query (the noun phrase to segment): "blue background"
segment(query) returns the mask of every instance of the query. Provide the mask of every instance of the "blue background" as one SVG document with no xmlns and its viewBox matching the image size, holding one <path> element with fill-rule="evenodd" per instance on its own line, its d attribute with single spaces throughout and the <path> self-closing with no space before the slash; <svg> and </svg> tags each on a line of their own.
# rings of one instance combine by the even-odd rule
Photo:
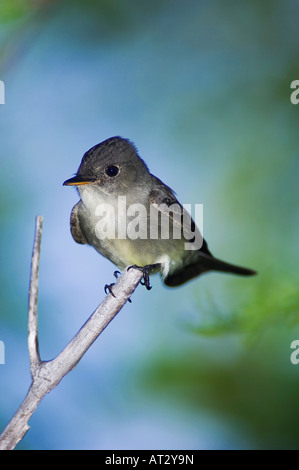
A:
<svg viewBox="0 0 299 470">
<path fill-rule="evenodd" d="M 51 359 L 65 346 L 104 297 L 103 285 L 113 281 L 114 266 L 89 247 L 75 244 L 70 235 L 69 214 L 78 197 L 75 191 L 61 184 L 76 172 L 85 150 L 111 136 L 120 135 L 133 141 L 152 172 L 175 190 L 181 203 L 204 203 L 204 235 L 214 256 L 259 270 L 259 276 L 248 279 L 211 273 L 176 289 L 165 289 L 159 277 L 153 277 L 150 293 L 139 285 L 131 303 L 126 305 L 70 374 L 42 402 L 29 422 L 31 427 L 18 449 L 183 449 L 298 448 L 298 366 L 290 364 L 290 343 L 299 337 L 298 234 L 299 107 L 290 103 L 291 82 L 299 78 L 298 3 L 292 0 L 267 2 L 211 1 L 62 1 L 32 2 L 3 0 L 0 9 L 0 78 L 5 84 L 6 104 L 0 106 L 1 159 L 0 188 L 1 231 L 0 338 L 5 344 L 5 365 L 0 365 L 0 423 L 3 428 L 23 399 L 31 381 L 27 348 L 27 301 L 35 216 L 40 213 L 45 218 L 40 269 L 39 335 L 42 360 Z"/>
</svg>

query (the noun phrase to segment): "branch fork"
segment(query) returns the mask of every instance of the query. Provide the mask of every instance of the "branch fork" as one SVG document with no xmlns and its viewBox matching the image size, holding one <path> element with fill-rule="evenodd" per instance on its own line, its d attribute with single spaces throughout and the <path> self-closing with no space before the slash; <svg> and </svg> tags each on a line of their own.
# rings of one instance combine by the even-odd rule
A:
<svg viewBox="0 0 299 470">
<path fill-rule="evenodd" d="M 45 395 L 58 385 L 62 378 L 70 372 L 78 363 L 88 349 L 129 299 L 143 277 L 143 273 L 136 269 L 124 270 L 123 274 L 117 279 L 113 289 L 113 295 L 107 295 L 102 302 L 60 354 L 50 361 L 42 361 L 40 357 L 38 338 L 38 290 L 39 268 L 42 232 L 43 219 L 40 215 L 36 219 L 34 243 L 32 257 L 29 296 L 28 319 L 28 346 L 30 362 L 30 367 L 32 382 L 24 400 L 0 436 L 0 450 L 12 450 L 25 435 L 29 428 L 28 421 Z"/>
</svg>

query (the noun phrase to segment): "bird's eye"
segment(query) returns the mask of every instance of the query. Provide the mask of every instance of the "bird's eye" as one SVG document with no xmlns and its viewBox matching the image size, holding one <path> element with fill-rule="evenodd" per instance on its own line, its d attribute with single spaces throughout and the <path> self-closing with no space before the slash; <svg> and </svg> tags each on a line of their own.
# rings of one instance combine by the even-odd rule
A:
<svg viewBox="0 0 299 470">
<path fill-rule="evenodd" d="M 112 177 L 116 176 L 119 172 L 119 168 L 117 166 L 111 165 L 107 167 L 106 167 L 105 171 L 106 175 Z"/>
</svg>

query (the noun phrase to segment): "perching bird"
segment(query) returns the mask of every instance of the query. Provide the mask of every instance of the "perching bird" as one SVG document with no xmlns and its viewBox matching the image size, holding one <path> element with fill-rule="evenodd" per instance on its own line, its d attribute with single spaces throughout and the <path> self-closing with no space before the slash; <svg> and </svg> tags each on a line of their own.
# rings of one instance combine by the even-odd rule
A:
<svg viewBox="0 0 299 470">
<path fill-rule="evenodd" d="M 76 186 L 81 199 L 74 207 L 71 213 L 71 232 L 75 242 L 91 245 L 100 253 L 121 269 L 132 266 L 138 266 L 143 270 L 145 285 L 150 289 L 148 273 L 160 272 L 165 285 L 173 287 L 178 286 L 208 271 L 218 271 L 247 276 L 257 274 L 253 270 L 233 265 L 213 257 L 192 218 L 175 197 L 174 192 L 159 179 L 150 173 L 145 163 L 139 156 L 133 143 L 121 137 L 112 137 L 93 147 L 85 153 L 75 177 L 65 181 L 63 185 Z"/>
</svg>

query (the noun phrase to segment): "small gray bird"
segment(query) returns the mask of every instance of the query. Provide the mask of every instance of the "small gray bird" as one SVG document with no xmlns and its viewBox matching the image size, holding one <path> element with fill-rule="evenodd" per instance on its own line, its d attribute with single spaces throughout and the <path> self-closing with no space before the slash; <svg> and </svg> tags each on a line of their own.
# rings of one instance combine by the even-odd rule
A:
<svg viewBox="0 0 299 470">
<path fill-rule="evenodd" d="M 132 266 L 140 268 L 144 275 L 144 284 L 150 289 L 149 274 L 160 272 L 166 286 L 178 286 L 208 271 L 219 271 L 248 276 L 257 273 L 252 270 L 227 263 L 213 257 L 192 218 L 176 198 L 173 191 L 159 179 L 150 173 L 145 163 L 139 156 L 133 143 L 121 137 L 112 137 L 93 147 L 85 153 L 75 177 L 67 180 L 63 184 L 69 186 L 76 186 L 81 199 L 72 209 L 70 225 L 73 238 L 78 243 L 91 245 L 100 253 L 121 269 Z"/>
</svg>

